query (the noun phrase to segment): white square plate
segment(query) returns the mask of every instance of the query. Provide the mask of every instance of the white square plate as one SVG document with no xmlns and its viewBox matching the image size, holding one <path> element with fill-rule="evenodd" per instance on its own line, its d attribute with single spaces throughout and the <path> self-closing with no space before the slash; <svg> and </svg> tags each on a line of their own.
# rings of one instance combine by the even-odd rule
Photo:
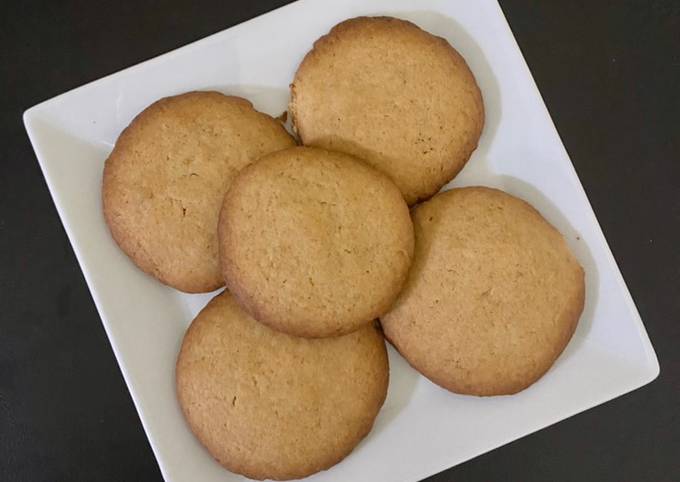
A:
<svg viewBox="0 0 680 482">
<path fill-rule="evenodd" d="M 530 201 L 563 233 L 585 269 L 587 280 L 586 307 L 576 334 L 553 368 L 535 385 L 514 397 L 478 398 L 447 393 L 420 376 L 390 349 L 391 381 L 388 398 L 372 432 L 348 458 L 330 470 L 312 477 L 314 481 L 416 481 L 646 384 L 659 374 L 659 364 L 641 321 L 566 152 L 501 11 L 496 1 L 408 0 L 302 0 L 192 44 L 84 86 L 33 107 L 24 114 L 25 124 L 59 213 L 80 264 L 162 472 L 167 481 L 235 481 L 243 478 L 224 471 L 193 438 L 182 417 L 174 393 L 174 361 L 187 324 L 211 296 L 182 294 L 164 286 L 137 270 L 111 239 L 101 214 L 100 189 L 103 164 L 121 130 L 146 106 L 161 97 L 199 89 L 214 89 L 247 97 L 260 109 L 276 116 L 286 109 L 289 81 L 313 41 L 343 19 L 360 15 L 387 14 L 411 20 L 425 29 L 448 39 L 466 58 L 483 92 L 488 117 L 479 148 L 453 185 L 483 184 L 498 187 Z"/>
</svg>

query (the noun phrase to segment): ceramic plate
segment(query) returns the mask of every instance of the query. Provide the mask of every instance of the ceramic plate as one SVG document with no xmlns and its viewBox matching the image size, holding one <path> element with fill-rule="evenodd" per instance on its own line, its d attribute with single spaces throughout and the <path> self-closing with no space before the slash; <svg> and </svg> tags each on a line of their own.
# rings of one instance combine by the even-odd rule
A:
<svg viewBox="0 0 680 482">
<path fill-rule="evenodd" d="M 165 479 L 170 482 L 242 480 L 221 468 L 196 441 L 183 421 L 174 392 L 174 364 L 182 336 L 192 317 L 203 307 L 211 295 L 186 295 L 164 286 L 137 270 L 112 241 L 102 215 L 100 193 L 103 164 L 119 133 L 139 111 L 158 98 L 197 89 L 213 89 L 250 98 L 257 108 L 276 116 L 286 109 L 289 84 L 301 59 L 319 36 L 344 19 L 360 15 L 387 14 L 410 20 L 423 28 L 448 39 L 466 58 L 482 90 L 488 119 L 478 149 L 453 186 L 480 184 L 499 187 L 530 202 L 563 233 L 586 271 L 587 291 L 585 311 L 574 337 L 553 368 L 537 384 L 514 396 L 479 398 L 450 394 L 419 375 L 390 348 L 391 382 L 388 397 L 373 430 L 348 458 L 333 468 L 309 479 L 316 481 L 416 481 L 649 383 L 659 372 L 656 356 L 585 194 L 499 6 L 495 1 L 409 0 L 302 0 L 174 51 L 53 98 L 26 111 L 24 121 L 48 185 L 90 289 L 123 374 Z"/>
</svg>

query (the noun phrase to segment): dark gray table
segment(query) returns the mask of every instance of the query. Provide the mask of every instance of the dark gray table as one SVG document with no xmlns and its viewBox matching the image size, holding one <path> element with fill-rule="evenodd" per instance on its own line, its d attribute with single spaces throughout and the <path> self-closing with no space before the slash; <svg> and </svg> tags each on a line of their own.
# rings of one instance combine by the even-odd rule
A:
<svg viewBox="0 0 680 482">
<path fill-rule="evenodd" d="M 0 186 L 0 481 L 151 481 L 162 479 L 82 276 L 50 198 L 20 120 L 24 109 L 42 100 L 233 25 L 287 2 L 278 0 L 136 2 L 3 2 L 0 6 L 0 111 L 2 172 Z M 572 159 L 638 307 L 659 357 L 662 374 L 653 384 L 433 477 L 431 481 L 680 481 L 680 2 L 670 0 L 552 2 L 514 0 L 501 3 Z"/>
</svg>

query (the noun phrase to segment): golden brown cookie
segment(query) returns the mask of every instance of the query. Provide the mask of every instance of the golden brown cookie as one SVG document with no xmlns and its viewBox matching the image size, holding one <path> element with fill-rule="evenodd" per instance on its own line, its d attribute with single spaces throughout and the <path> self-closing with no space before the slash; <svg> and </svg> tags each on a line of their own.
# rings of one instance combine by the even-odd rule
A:
<svg viewBox="0 0 680 482">
<path fill-rule="evenodd" d="M 265 114 L 256 111 L 247 100 L 214 92 L 192 92 L 159 100 L 142 111 L 121 134 L 105 164 L 102 191 L 104 214 L 115 241 L 137 266 L 166 284 L 187 292 L 204 292 L 216 289 L 224 284 L 219 267 L 216 229 L 222 198 L 229 184 L 238 171 L 264 154 L 292 146 L 296 143 L 278 121 Z"/>
<path fill-rule="evenodd" d="M 498 190 L 481 187 L 472 187 L 448 191 L 415 208 L 412 214 L 416 236 L 416 247 L 413 266 L 404 290 L 392 310 L 381 318 L 385 335 L 414 367 L 437 384 L 457 393 L 480 395 L 512 394 L 529 386 L 545 373 L 564 349 L 573 334 L 584 305 L 584 272 L 560 233 L 526 202 Z"/>
<path fill-rule="evenodd" d="M 185 336 L 177 362 L 176 373 L 177 395 L 184 414 L 192 431 L 218 462 L 230 470 L 251 478 L 284 480 L 301 478 L 330 467 L 342 460 L 370 431 L 386 396 L 389 372 L 384 340 L 378 328 L 371 324 L 345 336 L 321 339 L 309 339 L 289 336 L 271 329 L 249 317 L 225 291 L 213 299 L 194 320 Z"/>
<path fill-rule="evenodd" d="M 252 316 L 278 330 L 294 335 L 310 337 L 334 336 L 350 332 L 371 321 L 389 309 L 405 281 L 413 252 L 413 229 L 408 209 L 398 189 L 386 176 L 348 155 L 314 148 L 296 147 L 268 155 L 239 173 L 225 197 L 219 224 L 220 256 L 227 287 Z"/>
<path fill-rule="evenodd" d="M 359 17 L 339 23 L 326 35 L 317 40 L 300 65 L 291 86 L 291 100 L 289 108 L 295 128 L 304 144 L 345 152 L 360 157 L 391 177 L 401 190 L 408 204 L 430 197 L 449 181 L 462 169 L 477 145 L 484 122 L 484 109 L 480 91 L 472 74 L 465 61 L 445 39 L 433 35 L 406 21 L 388 17 Z"/>
</svg>

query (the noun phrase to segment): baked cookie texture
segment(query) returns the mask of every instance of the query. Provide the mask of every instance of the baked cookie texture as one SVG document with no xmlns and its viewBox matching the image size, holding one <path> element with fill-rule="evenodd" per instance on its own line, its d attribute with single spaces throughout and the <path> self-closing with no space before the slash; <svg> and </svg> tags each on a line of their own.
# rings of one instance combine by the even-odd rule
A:
<svg viewBox="0 0 680 482">
<path fill-rule="evenodd" d="M 236 178 L 225 196 L 219 223 L 220 256 L 227 287 L 254 318 L 278 330 L 297 336 L 314 337 L 336 336 L 350 332 L 370 322 L 388 310 L 405 282 L 413 252 L 414 236 L 408 208 L 395 185 L 383 174 L 349 155 L 308 147 L 296 147 L 267 155 L 241 172 Z"/>
<path fill-rule="evenodd" d="M 234 176 L 244 167 L 265 154 L 295 145 L 294 141 L 279 122 L 267 115 L 256 111 L 248 100 L 213 92 L 192 92 L 159 100 L 142 111 L 120 135 L 112 152 L 105 163 L 102 190 L 104 216 L 115 241 L 139 268 L 166 284 L 186 292 L 205 292 L 214 290 L 224 285 L 219 265 L 217 241 L 217 223 L 223 196 Z"/>
<path fill-rule="evenodd" d="M 298 68 L 291 86 L 291 99 L 289 107 L 294 127 L 304 144 L 348 153 L 363 159 L 392 178 L 402 192 L 409 205 L 432 196 L 461 170 L 477 146 L 484 123 L 484 108 L 481 94 L 474 77 L 462 56 L 444 39 L 433 35 L 407 21 L 389 17 L 359 17 L 339 23 L 326 35 L 317 40 Z"/>
<path fill-rule="evenodd" d="M 378 328 L 372 323 L 346 336 L 318 339 L 293 337 L 273 330 L 256 321 L 244 312 L 227 291 L 213 299 L 193 321 L 183 341 L 176 368 L 176 389 L 181 408 L 192 431 L 218 462 L 231 471 L 256 479 L 284 480 L 301 478 L 331 467 L 347 456 L 372 428 L 376 416 L 386 397 L 389 371 L 385 342 Z"/>
<path fill-rule="evenodd" d="M 536 381 L 549 369 L 568 343 L 576 327 L 584 305 L 585 290 L 584 271 L 570 251 L 562 235 L 526 202 L 496 189 L 471 187 L 442 192 L 414 209 L 412 215 L 416 237 L 414 261 L 406 286 L 392 309 L 380 319 L 386 336 L 414 368 L 436 383 L 453 392 L 477 395 L 498 395 L 518 392 Z"/>
</svg>

